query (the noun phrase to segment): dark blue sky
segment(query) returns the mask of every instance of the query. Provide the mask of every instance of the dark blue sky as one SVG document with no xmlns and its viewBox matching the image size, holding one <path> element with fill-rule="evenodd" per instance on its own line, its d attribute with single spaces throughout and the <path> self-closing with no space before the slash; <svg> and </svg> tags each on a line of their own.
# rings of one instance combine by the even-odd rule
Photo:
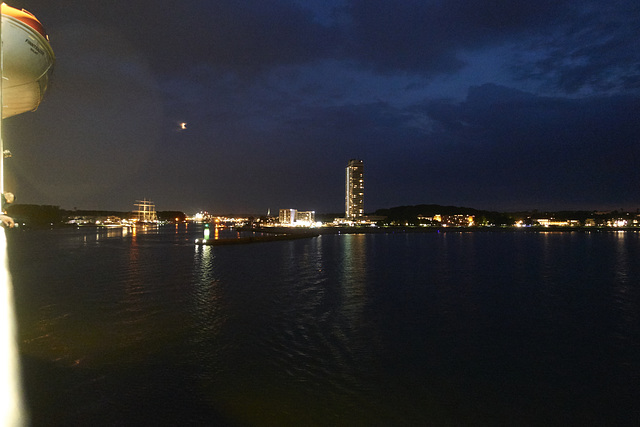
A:
<svg viewBox="0 0 640 427">
<path fill-rule="evenodd" d="M 9 5 L 28 9 L 46 26 L 57 59 L 52 86 L 38 111 L 5 120 L 5 144 L 14 154 L 8 162 L 8 189 L 15 191 L 19 203 L 55 204 L 65 208 L 131 210 L 136 199 L 151 198 L 160 210 L 260 213 L 284 208 L 336 212 L 344 211 L 344 168 L 351 157 L 365 160 L 365 211 L 402 205 L 433 203 L 499 210 L 538 209 L 636 209 L 640 207 L 640 4 L 637 0 L 567 1 L 502 1 L 260 0 L 59 2 L 8 0 Z"/>
</svg>

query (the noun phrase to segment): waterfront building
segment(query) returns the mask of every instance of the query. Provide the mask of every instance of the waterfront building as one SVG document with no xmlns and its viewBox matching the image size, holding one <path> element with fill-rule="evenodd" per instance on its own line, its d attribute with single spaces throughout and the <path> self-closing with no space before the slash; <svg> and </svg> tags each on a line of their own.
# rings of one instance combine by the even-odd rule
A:
<svg viewBox="0 0 640 427">
<path fill-rule="evenodd" d="M 296 214 L 297 210 L 295 209 L 280 209 L 279 212 L 279 220 L 280 224 L 293 224 L 296 218 Z"/>
<path fill-rule="evenodd" d="M 315 211 L 299 211 L 296 209 L 279 209 L 279 224 L 298 225 L 309 226 L 315 223 Z"/>
<path fill-rule="evenodd" d="M 475 221 L 475 216 L 471 215 L 459 214 L 452 215 L 437 215 L 441 218 L 439 220 L 441 225 L 445 226 L 464 227 L 473 226 Z"/>
<path fill-rule="evenodd" d="M 363 180 L 364 168 L 362 160 L 354 159 L 350 159 L 346 171 L 345 209 L 345 218 L 348 220 L 355 221 L 362 220 L 364 216 L 364 184 Z"/>
<path fill-rule="evenodd" d="M 296 214 L 296 222 L 305 225 L 310 225 L 315 223 L 315 211 L 297 211 Z"/>
<path fill-rule="evenodd" d="M 570 227 L 580 226 L 580 221 L 576 220 L 559 220 L 552 218 L 539 218 L 535 220 L 540 226 L 547 227 L 553 226 L 554 227 L 559 227 L 572 226 Z"/>
</svg>

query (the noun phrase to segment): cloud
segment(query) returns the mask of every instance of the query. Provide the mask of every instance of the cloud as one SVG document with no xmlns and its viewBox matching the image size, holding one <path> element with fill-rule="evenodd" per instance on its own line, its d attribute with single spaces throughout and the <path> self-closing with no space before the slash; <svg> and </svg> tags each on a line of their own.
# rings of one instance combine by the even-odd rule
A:
<svg viewBox="0 0 640 427">
<path fill-rule="evenodd" d="M 33 12 L 47 26 L 53 39 L 66 29 L 66 25 L 82 22 L 89 27 L 96 24 L 111 29 L 137 48 L 139 55 L 145 58 L 156 72 L 167 74 L 185 72 L 190 67 L 207 65 L 232 71 L 239 74 L 251 75 L 274 65 L 298 63 L 324 55 L 327 46 L 333 45 L 324 26 L 315 21 L 313 13 L 286 1 L 274 0 L 251 0 L 240 2 L 227 0 L 212 2 L 196 0 L 186 0 L 179 3 L 163 0 L 129 2 L 131 1 L 117 0 L 108 3 L 73 0 L 65 2 L 65 7 L 37 0 L 29 2 L 16 1 L 16 7 L 24 7 Z"/>
<path fill-rule="evenodd" d="M 341 210 L 344 166 L 349 157 L 363 157 L 367 172 L 367 208 L 426 202 L 488 206 L 560 201 L 574 204 L 623 203 L 638 199 L 638 192 L 625 181 L 637 178 L 637 88 L 640 81 L 636 44 L 638 7 L 630 1 L 428 1 L 334 0 L 330 2 L 293 0 L 204 1 L 66 2 L 63 9 L 53 1 L 17 1 L 12 5 L 33 11 L 49 30 L 58 61 L 51 89 L 38 113 L 7 121 L 8 143 L 23 141 L 11 161 L 23 194 L 44 203 L 106 207 L 115 199 L 129 207 L 135 198 L 152 197 L 163 206 L 207 208 L 207 201 L 230 210 L 301 203 L 311 210 Z M 178 122 L 190 123 L 185 132 L 175 132 Z"/>
<path fill-rule="evenodd" d="M 465 65 L 458 55 L 462 50 L 479 49 L 491 44 L 500 44 L 509 37 L 548 26 L 549 18 L 563 11 L 563 2 L 551 1 L 532 2 L 522 1 L 501 1 L 497 2 L 471 1 L 424 2 L 420 1 L 390 2 L 379 0 L 355 0 L 350 3 L 349 12 L 352 19 L 349 35 L 349 54 L 384 72 L 395 72 L 400 71 L 430 75 L 456 72 Z"/>
<path fill-rule="evenodd" d="M 532 2 L 523 0 L 490 2 L 474 0 L 388 2 L 383 0 L 337 0 L 325 3 L 277 0 L 217 1 L 213 3 L 193 0 L 177 3 L 164 0 L 131 2 L 120 0 L 107 3 L 70 0 L 63 9 L 50 2 L 34 0 L 30 2 L 16 1 L 16 6 L 33 10 L 50 29 L 53 40 L 66 29 L 67 24 L 82 21 L 88 26 L 99 24 L 126 39 L 161 79 L 193 75 L 193 70 L 207 68 L 252 79 L 281 67 L 309 65 L 328 60 L 349 62 L 385 75 L 412 74 L 432 79 L 444 75 L 454 75 L 473 63 L 475 51 L 494 55 L 496 48 L 509 46 L 512 56 L 504 63 L 504 71 L 523 82 L 536 81 L 548 92 L 559 90 L 568 93 L 611 93 L 615 90 L 638 89 L 640 62 L 635 44 L 640 36 L 637 20 L 640 15 L 640 5 L 634 0 L 601 1 L 547 0 Z M 487 63 L 492 58 L 474 59 Z"/>
<path fill-rule="evenodd" d="M 640 195 L 640 191 L 632 183 L 640 177 L 635 165 L 640 158 L 637 136 L 640 132 L 640 125 L 634 118 L 640 111 L 640 98 L 629 96 L 595 97 L 580 99 L 569 99 L 537 96 L 494 85 L 472 87 L 465 102 L 455 104 L 441 101 L 428 102 L 421 106 L 425 115 L 437 124 L 425 144 L 430 147 L 430 155 L 423 158 L 422 168 L 434 171 L 426 174 L 425 181 L 440 182 L 443 188 L 460 198 L 483 205 L 483 197 L 501 199 L 505 205 L 516 204 L 535 207 L 536 203 L 550 205 L 554 203 L 586 208 L 601 201 L 611 203 L 632 204 Z M 412 160 L 418 168 L 420 158 L 413 155 Z"/>
<path fill-rule="evenodd" d="M 636 46 L 640 35 L 640 28 L 637 24 L 640 13 L 640 3 L 633 1 L 622 0 L 609 2 L 586 2 L 574 8 L 573 18 L 557 23 L 548 34 L 532 34 L 519 57 L 512 66 L 515 75 L 522 79 L 531 79 L 543 82 L 547 89 L 559 90 L 568 94 L 623 93 L 632 90 L 636 92 L 640 89 L 640 54 Z"/>
</svg>

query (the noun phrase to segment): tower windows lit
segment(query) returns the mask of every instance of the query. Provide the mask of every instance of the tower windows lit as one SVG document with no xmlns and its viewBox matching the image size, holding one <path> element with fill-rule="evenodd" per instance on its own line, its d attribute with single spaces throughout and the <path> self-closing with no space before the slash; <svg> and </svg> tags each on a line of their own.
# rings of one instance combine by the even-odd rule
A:
<svg viewBox="0 0 640 427">
<path fill-rule="evenodd" d="M 361 220 L 364 216 L 364 186 L 363 175 L 364 169 L 362 160 L 354 159 L 350 159 L 346 171 L 346 181 L 345 204 L 345 217 L 349 220 Z"/>
</svg>

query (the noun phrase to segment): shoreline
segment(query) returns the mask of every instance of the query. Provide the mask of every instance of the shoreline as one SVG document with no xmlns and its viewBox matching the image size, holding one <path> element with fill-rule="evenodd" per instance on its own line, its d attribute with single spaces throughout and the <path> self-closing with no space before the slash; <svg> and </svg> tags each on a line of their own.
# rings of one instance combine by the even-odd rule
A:
<svg viewBox="0 0 640 427">
<path fill-rule="evenodd" d="M 314 232 L 320 235 L 325 234 L 378 234 L 409 233 L 432 233 L 451 232 L 458 233 L 481 232 L 511 232 L 522 233 L 571 232 L 608 232 L 631 231 L 640 232 L 640 227 L 563 227 L 559 226 L 541 227 L 429 227 L 392 226 L 394 227 L 323 227 L 314 229 Z M 250 230 L 250 231 L 266 233 L 291 234 L 291 235 L 308 233 L 307 231 L 294 227 L 267 227 Z"/>
<path fill-rule="evenodd" d="M 266 242 L 296 240 L 317 237 L 322 235 L 357 234 L 404 234 L 427 233 L 472 233 L 476 232 L 485 233 L 497 232 L 502 233 L 565 233 L 618 232 L 625 231 L 640 232 L 640 227 L 621 227 L 617 228 L 609 227 L 501 227 L 384 227 L 377 228 L 369 227 L 336 227 L 318 228 L 311 231 L 294 227 L 269 227 L 250 230 L 243 230 L 259 233 L 265 233 L 265 235 L 232 238 L 212 239 L 197 238 L 194 243 L 199 246 L 222 246 L 248 244 Z"/>
</svg>

